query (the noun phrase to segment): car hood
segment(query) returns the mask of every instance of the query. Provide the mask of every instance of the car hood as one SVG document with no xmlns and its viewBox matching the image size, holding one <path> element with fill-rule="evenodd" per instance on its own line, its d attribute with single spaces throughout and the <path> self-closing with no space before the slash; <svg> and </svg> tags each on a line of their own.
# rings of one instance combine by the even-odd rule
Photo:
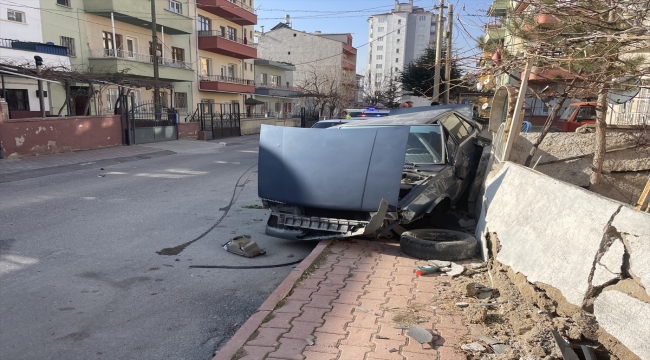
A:
<svg viewBox="0 0 650 360">
<path fill-rule="evenodd" d="M 401 179 L 409 130 L 409 126 L 402 126 L 323 131 L 319 129 L 307 129 L 262 125 L 260 137 L 259 154 L 258 194 L 261 198 L 292 205 L 337 210 L 368 211 L 377 211 L 382 199 L 386 200 L 390 206 L 397 206 Z"/>
</svg>

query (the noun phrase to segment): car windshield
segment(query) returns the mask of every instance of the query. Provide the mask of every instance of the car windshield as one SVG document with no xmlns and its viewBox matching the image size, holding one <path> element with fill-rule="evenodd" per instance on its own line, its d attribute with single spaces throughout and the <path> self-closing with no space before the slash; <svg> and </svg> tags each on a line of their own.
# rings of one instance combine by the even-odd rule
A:
<svg viewBox="0 0 650 360">
<path fill-rule="evenodd" d="M 311 127 L 314 128 L 328 128 L 334 126 L 340 125 L 346 123 L 344 122 L 317 122 Z"/>
<path fill-rule="evenodd" d="M 574 106 L 568 106 L 563 113 L 560 118 L 560 120 L 565 121 L 569 120 L 569 119 L 575 110 L 577 108 Z"/>
<path fill-rule="evenodd" d="M 410 126 L 405 159 L 405 163 L 422 164 L 439 164 L 443 163 L 443 145 L 442 130 L 440 125 L 423 125 L 419 126 Z M 346 129 L 344 130 L 357 129 L 378 128 L 382 126 L 344 126 L 339 129 Z"/>
</svg>

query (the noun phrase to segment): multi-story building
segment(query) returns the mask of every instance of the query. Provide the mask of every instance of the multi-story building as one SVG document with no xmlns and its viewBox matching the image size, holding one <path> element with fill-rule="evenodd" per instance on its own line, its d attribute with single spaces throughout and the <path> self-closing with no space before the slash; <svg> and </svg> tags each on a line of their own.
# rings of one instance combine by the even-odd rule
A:
<svg viewBox="0 0 650 360">
<path fill-rule="evenodd" d="M 70 62 L 67 49 L 54 43 L 43 43 L 41 14 L 38 0 L 24 0 L 20 2 L 0 3 L 0 27 L 1 31 L 0 48 L 0 74 L 2 78 L 2 89 L 0 96 L 8 102 L 10 118 L 23 118 L 40 116 L 41 110 L 36 76 L 21 74 L 20 67 L 34 68 L 36 64 L 33 56 L 40 56 L 45 66 L 66 69 L 70 69 Z M 50 109 L 56 107 L 56 112 L 63 101 L 51 103 L 52 93 L 51 88 L 62 88 L 55 82 L 45 81 L 43 85 L 44 105 L 44 114 L 50 114 Z"/>
<path fill-rule="evenodd" d="M 172 86 L 160 89 L 162 105 L 178 109 L 181 117 L 190 111 L 192 102 L 192 83 L 195 79 L 195 69 L 193 56 L 190 45 L 193 34 L 193 19 L 194 3 L 190 0 L 155 0 L 158 43 L 154 46 L 152 42 L 152 18 L 150 2 L 144 4 L 129 0 L 40 0 L 43 40 L 67 46 L 73 71 L 119 74 L 135 79 L 154 79 L 153 55 L 155 50 L 158 57 L 159 80 Z M 101 95 L 93 97 L 92 113 L 112 113 L 119 93 L 118 87 L 104 84 Z M 85 106 L 88 88 L 86 84 L 74 84 L 71 89 L 73 101 L 72 112 L 77 115 Z M 137 103 L 153 100 L 153 90 L 145 88 L 134 88 L 131 92 Z M 65 93 L 58 92 L 53 98 L 65 97 Z"/>
<path fill-rule="evenodd" d="M 281 23 L 266 33 L 257 33 L 258 39 L 258 52 L 259 58 L 279 62 L 295 64 L 296 68 L 294 75 L 295 84 L 302 86 L 316 78 L 325 79 L 331 84 L 341 84 L 340 89 L 346 103 L 354 103 L 354 95 L 356 83 L 356 71 L 357 49 L 352 46 L 352 35 L 348 33 L 322 33 L 318 31 L 311 33 L 295 30 L 287 23 Z"/>
<path fill-rule="evenodd" d="M 381 86 L 387 76 L 401 72 L 408 64 L 420 57 L 428 46 L 436 46 L 437 15 L 413 4 L 413 0 L 406 3 L 401 3 L 396 0 L 394 9 L 389 13 L 373 15 L 368 20 L 369 37 L 368 56 L 368 72 L 375 78 L 365 80 L 375 86 Z"/>
<path fill-rule="evenodd" d="M 249 117 L 265 117 L 286 118 L 290 116 L 292 112 L 295 99 L 300 95 L 300 90 L 294 86 L 293 79 L 293 73 L 297 67 L 291 64 L 259 59 L 254 61 L 255 69 L 255 98 L 257 105 L 246 105 L 246 115 Z"/>
<path fill-rule="evenodd" d="M 193 89 L 195 102 L 214 103 L 213 110 L 228 113 L 238 108 L 240 112 L 244 113 L 244 104 L 246 99 L 255 93 L 254 72 L 254 60 L 257 56 L 258 51 L 254 42 L 254 25 L 258 23 L 253 0 L 195 0 L 197 7 L 193 44 L 195 44 L 197 63 L 196 85 Z"/>
</svg>

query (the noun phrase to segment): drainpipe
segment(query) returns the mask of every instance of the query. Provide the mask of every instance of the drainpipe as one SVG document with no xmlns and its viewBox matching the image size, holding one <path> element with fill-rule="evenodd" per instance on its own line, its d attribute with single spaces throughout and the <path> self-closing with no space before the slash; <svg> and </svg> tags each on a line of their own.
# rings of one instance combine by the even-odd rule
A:
<svg viewBox="0 0 650 360">
<path fill-rule="evenodd" d="M 111 16 L 112 34 L 112 45 L 113 43 L 114 56 L 117 57 L 116 37 L 114 18 L 114 14 L 115 13 L 111 12 Z"/>
<path fill-rule="evenodd" d="M 161 25 L 161 36 L 162 54 L 162 58 L 164 62 L 165 56 L 165 49 L 164 32 L 164 26 Z"/>
</svg>

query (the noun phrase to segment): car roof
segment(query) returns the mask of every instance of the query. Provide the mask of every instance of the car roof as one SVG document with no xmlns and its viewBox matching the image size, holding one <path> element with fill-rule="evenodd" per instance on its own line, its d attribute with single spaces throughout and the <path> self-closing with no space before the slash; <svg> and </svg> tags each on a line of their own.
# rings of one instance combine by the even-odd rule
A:
<svg viewBox="0 0 650 360">
<path fill-rule="evenodd" d="M 452 109 L 447 108 L 445 109 L 439 109 L 394 115 L 369 120 L 352 122 L 342 126 L 371 126 L 394 125 L 424 125 L 429 123 L 434 119 L 444 114 L 451 113 L 459 114 L 458 112 Z"/>
<path fill-rule="evenodd" d="M 351 119 L 331 119 L 327 120 L 321 120 L 317 122 L 320 123 L 325 123 L 336 122 L 340 122 L 345 123 L 349 121 Z"/>
</svg>

